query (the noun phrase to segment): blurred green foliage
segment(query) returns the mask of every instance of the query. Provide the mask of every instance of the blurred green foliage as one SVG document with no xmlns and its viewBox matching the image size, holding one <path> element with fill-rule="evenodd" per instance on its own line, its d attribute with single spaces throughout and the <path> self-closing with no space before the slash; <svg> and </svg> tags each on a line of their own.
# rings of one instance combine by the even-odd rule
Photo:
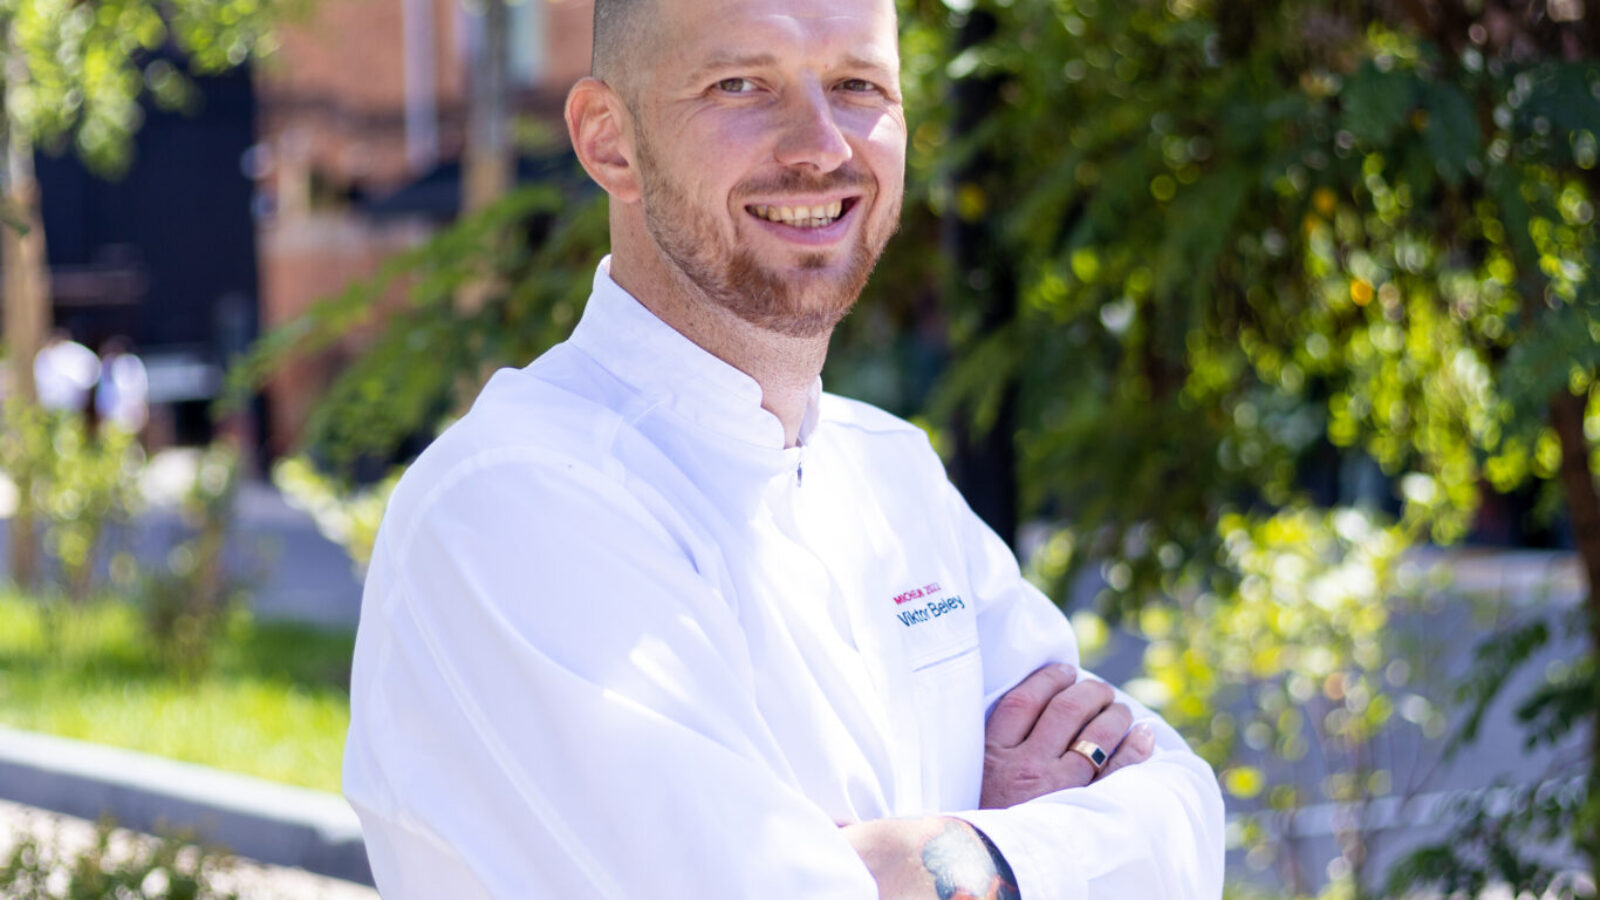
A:
<svg viewBox="0 0 1600 900">
<path fill-rule="evenodd" d="M 305 455 L 297 455 L 280 460 L 273 467 L 272 480 L 290 503 L 310 515 L 321 533 L 346 550 L 357 572 L 364 572 L 369 562 L 386 504 L 403 471 L 403 467 L 396 467 L 377 483 L 365 486 L 352 486 L 344 479 L 323 472 Z"/>
<path fill-rule="evenodd" d="M 43 547 L 60 575 L 60 587 L 73 602 L 83 604 L 95 588 L 96 568 L 107 554 L 107 538 L 115 525 L 126 525 L 144 504 L 139 478 L 144 466 L 144 452 L 133 435 L 110 426 L 91 434 L 82 415 L 46 410 L 11 396 L 0 410 L 0 472 L 8 473 L 18 484 L 27 484 L 42 525 Z M 109 571 L 127 581 L 130 562 L 125 553 L 117 555 Z"/>
<path fill-rule="evenodd" d="M 144 501 L 138 479 L 145 457 L 134 435 L 118 428 L 102 427 L 96 435 L 89 434 L 81 417 L 58 417 L 54 425 L 52 469 L 45 484 L 47 491 L 39 509 L 46 524 L 45 543 L 47 554 L 60 561 L 70 598 L 81 604 L 92 590 L 96 564 L 106 543 L 108 528 L 129 523 Z"/>
<path fill-rule="evenodd" d="M 1190 607 L 1147 606 L 1140 612 L 1139 631 L 1153 641 L 1146 655 L 1148 685 L 1136 681 L 1131 688 L 1164 709 L 1173 723 L 1205 738 L 1197 749 L 1219 763 L 1232 758 L 1235 742 L 1242 739 L 1257 749 L 1272 749 L 1275 760 L 1294 763 L 1309 751 L 1303 721 L 1311 716 L 1323 757 L 1366 745 L 1390 722 L 1395 710 L 1383 683 L 1385 670 L 1396 658 L 1390 619 L 1403 592 L 1399 570 L 1403 542 L 1392 528 L 1382 528 L 1361 512 L 1345 509 L 1331 515 L 1298 510 L 1261 518 L 1230 515 L 1223 523 L 1227 561 L 1243 577 L 1237 597 L 1201 594 Z M 1222 779 L 1236 796 L 1254 796 L 1265 783 L 1282 781 L 1245 768 L 1223 770 Z M 1259 699 L 1242 722 L 1223 710 L 1238 707 L 1224 692 L 1248 687 Z M 1327 707 L 1317 719 L 1317 706 Z"/>
<path fill-rule="evenodd" d="M 93 843 L 73 853 L 54 843 L 27 834 L 19 836 L 0 868 L 0 896 L 18 900 L 237 900 L 238 893 L 216 886 L 219 874 L 227 873 L 234 862 L 225 852 L 194 844 L 184 835 L 168 835 L 158 838 L 114 842 L 116 827 L 110 819 L 103 819 L 97 824 Z"/>
<path fill-rule="evenodd" d="M 487 367 L 523 364 L 567 335 L 582 311 L 597 262 L 607 243 L 606 206 L 597 192 L 573 193 L 542 185 L 521 188 L 413 249 L 391 258 L 374 277 L 358 282 L 267 337 L 230 374 L 231 398 L 237 403 L 276 369 L 302 354 L 319 351 L 356 328 L 381 320 L 382 328 L 360 357 L 328 386 L 305 429 L 303 442 L 316 459 L 348 478 L 364 458 L 388 459 L 408 440 L 420 435 L 430 438 L 475 396 Z M 494 287 L 478 310 L 463 312 L 455 302 L 459 291 L 488 274 Z M 397 290 L 405 298 L 398 308 L 384 299 Z"/>
<path fill-rule="evenodd" d="M 133 601 L 143 613 L 147 634 L 165 665 L 175 673 L 193 676 L 209 667 L 212 647 L 231 607 L 244 589 L 242 579 L 229 573 L 224 559 L 239 474 L 237 451 L 220 443 L 196 452 L 194 470 L 179 498 L 179 511 L 187 533 L 170 549 L 164 566 L 141 567 L 128 544 L 135 516 L 145 509 L 146 456 L 135 435 L 105 422 L 93 430 L 81 413 L 46 410 L 11 396 L 0 410 L 0 473 L 9 485 L 26 484 L 36 511 L 51 580 L 35 591 L 45 619 L 47 643 L 53 643 L 64 621 L 98 594 L 109 593 Z M 73 609 L 61 608 L 60 598 L 65 598 Z"/>
<path fill-rule="evenodd" d="M 1560 452 L 1547 423 L 1551 393 L 1567 388 L 1587 396 L 1600 325 L 1592 325 L 1594 137 L 1600 130 L 1600 75 L 1592 59 L 1551 58 L 1495 22 L 1495 4 L 1444 5 L 1418 23 L 1407 4 L 1036 1 L 911 5 L 904 45 L 908 83 L 926 112 L 911 136 L 914 217 L 979 219 L 1019 273 L 1022 298 L 1015 320 L 987 333 L 975 328 L 981 309 L 948 310 L 954 359 L 935 408 L 954 411 L 964 399 L 981 419 L 1006 379 L 1021 388 L 1020 491 L 1033 514 L 1065 513 L 1080 536 L 1078 565 L 1116 556 L 1129 570 L 1107 602 L 1127 609 L 1170 592 L 1192 563 L 1211 568 L 1221 559 L 1221 517 L 1262 503 L 1276 508 L 1305 500 L 1301 464 L 1325 442 L 1363 449 L 1405 484 L 1406 518 L 1442 541 L 1461 537 L 1487 479 L 1498 491 L 1555 475 Z M 998 79 L 1001 100 L 969 134 L 951 134 L 938 117 L 951 81 Z M 962 20 L 974 14 L 996 19 L 995 36 L 973 47 L 955 46 Z M 994 188 L 948 178 L 976 153 L 995 161 Z M 926 256 L 926 247 L 902 244 L 893 252 Z M 1556 31 L 1584 39 L 1581 22 Z"/>
<path fill-rule="evenodd" d="M 246 592 L 239 578 L 228 571 L 224 554 L 234 518 L 234 505 L 240 474 L 239 455 L 232 446 L 219 442 L 201 451 L 194 476 L 181 501 L 180 513 L 189 534 L 168 551 L 166 568 L 141 574 L 134 596 L 143 613 L 146 631 L 167 671 L 193 679 L 211 667 L 214 650 L 228 617 Z"/>
<path fill-rule="evenodd" d="M 1447 896 L 1482 897 L 1501 885 L 1519 885 L 1524 889 L 1516 896 L 1562 898 L 1593 897 L 1593 886 L 1586 888 L 1575 874 L 1560 864 L 1561 849 L 1570 841 L 1569 825 L 1586 801 L 1584 784 L 1575 780 L 1549 781 L 1540 784 L 1490 787 L 1461 798 L 1454 804 L 1461 821 L 1449 840 L 1432 844 L 1402 860 L 1391 872 L 1385 886 L 1390 895 L 1403 895 L 1407 887 L 1417 884 L 1434 885 Z"/>
<path fill-rule="evenodd" d="M 1284 761 L 1325 743 L 1337 769 L 1317 797 L 1269 796 L 1274 807 L 1318 799 L 1359 806 L 1391 788 L 1371 764 L 1371 738 L 1403 701 L 1420 729 L 1440 729 L 1437 701 L 1377 677 L 1400 652 L 1384 622 L 1402 606 L 1393 564 L 1412 541 L 1462 539 L 1484 494 L 1542 482 L 1564 501 L 1591 579 L 1600 566 L 1593 470 L 1600 421 L 1591 384 L 1600 350 L 1594 205 L 1600 192 L 1600 16 L 1576 3 L 1425 2 L 1405 3 L 1036 0 L 937 2 L 904 3 L 907 87 L 923 117 L 912 126 L 910 234 L 941 234 L 924 222 L 968 222 L 1019 283 L 1014 313 L 995 324 L 985 315 L 1004 301 L 961 285 L 973 272 L 938 272 L 951 367 L 931 399 L 936 422 L 964 411 L 980 429 L 995 420 L 1007 390 L 1015 391 L 1019 491 L 1025 513 L 1064 523 L 1035 568 L 1060 597 L 1088 571 L 1105 583 L 1096 607 L 1154 637 L 1146 662 L 1156 697 L 1222 769 L 1226 788 L 1242 799 L 1277 780 L 1240 763 L 1233 737 L 1250 729 Z M 1526 721 L 1546 744 L 1584 742 L 1600 704 L 1591 662 L 1543 687 Z M 1550 876 L 1536 857 L 1544 833 L 1509 817 L 1496 851 L 1452 856 L 1463 877 L 1492 873 L 1521 891 Z M 1366 454 L 1381 466 L 1396 494 L 1312 491 L 1307 476 Z M 1594 863 L 1600 856 L 1600 790 L 1564 807 L 1558 828 Z M 948 96 L 963 82 L 986 83 L 995 102 L 959 134 Z M 1375 891 L 1360 842 L 1342 842 L 1344 881 L 1332 893 Z M 1594 779 L 1592 746 L 1550 776 Z M 946 236 L 940 254 L 903 242 L 891 254 L 956 259 Z M 1422 883 L 1456 884 L 1436 866 L 1405 869 Z M 1598 634 L 1592 598 L 1572 633 Z M 1317 507 L 1359 505 L 1365 538 L 1346 535 L 1355 510 Z M 1240 693 L 1251 699 L 1247 725 L 1226 701 Z"/>
<path fill-rule="evenodd" d="M 189 78 L 164 51 L 172 50 L 196 72 L 218 72 L 273 49 L 272 23 L 306 6 L 301 0 L 110 0 L 88 3 L 71 0 L 0 0 L 0 34 L 8 38 L 0 81 L 10 80 L 5 111 L 7 126 L 54 153 L 69 148 L 100 172 L 111 175 L 125 170 L 130 160 L 131 138 L 143 122 L 142 98 L 147 94 L 159 105 L 171 109 L 190 108 L 198 96 Z"/>
<path fill-rule="evenodd" d="M 416 438 L 430 439 L 465 409 L 493 367 L 524 364 L 570 333 L 586 301 L 597 260 L 607 251 L 607 214 L 603 194 L 542 185 L 519 188 L 478 214 L 439 232 L 430 240 L 387 261 L 374 277 L 355 283 L 267 337 L 230 374 L 230 399 L 236 404 L 280 366 L 325 348 L 354 329 L 381 322 L 381 329 L 360 357 L 330 384 L 305 427 L 302 454 L 279 462 L 273 480 L 294 504 L 310 512 L 324 534 L 345 548 L 358 568 L 367 563 L 386 499 L 404 466 L 393 467 L 373 486 L 359 486 L 356 475 L 364 463 L 391 465 Z M 482 305 L 465 313 L 456 298 L 467 285 L 490 284 Z M 397 291 L 404 299 L 398 307 L 384 299 Z"/>
</svg>

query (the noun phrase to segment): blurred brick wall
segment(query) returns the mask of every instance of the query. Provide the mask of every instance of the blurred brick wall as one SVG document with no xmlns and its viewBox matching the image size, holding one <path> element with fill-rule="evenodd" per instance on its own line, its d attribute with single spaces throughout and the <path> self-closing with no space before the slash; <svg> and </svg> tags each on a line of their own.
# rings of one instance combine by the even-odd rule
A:
<svg viewBox="0 0 1600 900">
<path fill-rule="evenodd" d="M 257 185 L 258 243 L 262 329 L 271 330 L 305 311 L 316 300 L 339 292 L 349 281 L 371 275 L 388 256 L 426 239 L 430 226 L 420 221 L 377 223 L 365 219 L 347 202 L 351 191 L 385 194 L 424 173 L 412 169 L 406 146 L 404 0 L 317 0 L 304 18 L 281 30 L 279 52 L 257 68 L 258 138 L 252 166 Z M 547 132 L 564 136 L 560 105 L 570 84 L 587 72 L 591 39 L 592 0 L 523 0 L 544 5 L 543 80 L 517 91 L 518 114 L 545 120 Z M 461 151 L 466 76 L 464 12 L 459 0 L 431 0 L 432 47 L 439 160 L 456 159 Z M 293 449 L 313 401 L 344 360 L 359 351 L 365 335 L 356 335 L 328 352 L 293 365 L 267 387 L 270 409 L 268 446 L 277 455 Z"/>
<path fill-rule="evenodd" d="M 552 0 L 547 5 L 547 25 L 548 45 L 546 79 L 547 88 L 564 98 L 565 92 L 574 82 L 588 73 L 592 40 L 593 0 Z"/>
</svg>

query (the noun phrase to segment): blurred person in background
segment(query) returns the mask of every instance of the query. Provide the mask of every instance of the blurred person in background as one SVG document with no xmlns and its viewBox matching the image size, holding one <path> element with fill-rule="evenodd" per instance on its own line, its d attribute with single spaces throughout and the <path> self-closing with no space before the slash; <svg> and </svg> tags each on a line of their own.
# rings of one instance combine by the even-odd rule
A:
<svg viewBox="0 0 1600 900">
<path fill-rule="evenodd" d="M 54 329 L 35 357 L 34 370 L 37 394 L 40 405 L 45 409 L 86 414 L 90 411 L 90 399 L 101 373 L 101 363 L 99 357 L 87 347 L 75 341 L 65 329 Z"/>
<path fill-rule="evenodd" d="M 99 375 L 94 394 L 94 410 L 101 427 L 110 426 L 137 435 L 144 427 L 148 419 L 149 380 L 146 368 L 139 356 L 133 353 L 129 339 L 119 335 L 109 339 L 103 344 L 99 364 Z"/>
</svg>

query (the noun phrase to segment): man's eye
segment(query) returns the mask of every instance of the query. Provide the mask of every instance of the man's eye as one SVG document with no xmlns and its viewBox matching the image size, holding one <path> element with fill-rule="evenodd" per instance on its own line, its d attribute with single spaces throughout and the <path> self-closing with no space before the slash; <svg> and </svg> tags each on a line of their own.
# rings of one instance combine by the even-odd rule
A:
<svg viewBox="0 0 1600 900">
<path fill-rule="evenodd" d="M 864 79 L 848 79 L 840 83 L 841 89 L 854 93 L 874 92 L 878 90 L 877 85 Z"/>
<path fill-rule="evenodd" d="M 715 88 L 723 93 L 749 93 L 755 89 L 755 84 L 748 78 L 727 78 L 716 83 Z"/>
</svg>

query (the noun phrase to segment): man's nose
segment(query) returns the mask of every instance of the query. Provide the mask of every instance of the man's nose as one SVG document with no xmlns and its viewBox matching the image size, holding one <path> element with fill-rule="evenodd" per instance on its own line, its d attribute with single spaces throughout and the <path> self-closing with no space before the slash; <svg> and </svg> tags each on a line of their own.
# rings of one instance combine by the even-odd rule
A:
<svg viewBox="0 0 1600 900">
<path fill-rule="evenodd" d="M 822 172 L 830 172 L 840 167 L 853 156 L 853 151 L 837 121 L 828 93 L 820 84 L 813 84 L 794 92 L 785 105 L 783 131 L 776 150 L 777 161 L 784 166 L 811 166 Z"/>
</svg>

